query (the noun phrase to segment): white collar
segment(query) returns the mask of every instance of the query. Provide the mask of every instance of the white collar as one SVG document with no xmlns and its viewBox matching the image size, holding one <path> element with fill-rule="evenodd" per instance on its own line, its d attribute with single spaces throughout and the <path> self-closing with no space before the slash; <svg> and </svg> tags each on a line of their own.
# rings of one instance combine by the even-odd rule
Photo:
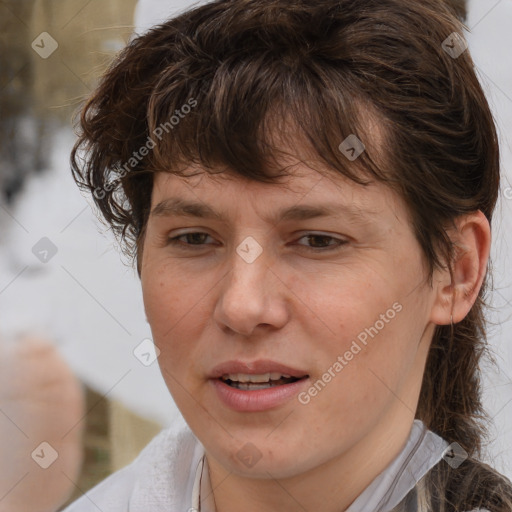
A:
<svg viewBox="0 0 512 512">
<path fill-rule="evenodd" d="M 414 420 L 409 437 L 403 449 L 384 471 L 380 473 L 356 499 L 345 512 L 366 512 L 370 510 L 377 512 L 388 512 L 401 502 L 423 476 L 440 461 L 448 445 L 446 441 L 431 431 L 419 420 Z M 192 510 L 202 512 L 216 512 L 215 504 L 209 475 L 208 464 L 204 452 L 197 465 L 192 493 Z"/>
<path fill-rule="evenodd" d="M 199 461 L 196 469 L 194 485 L 192 493 L 192 509 L 190 512 L 194 511 L 203 512 L 216 512 L 216 510 L 213 492 L 209 475 L 209 468 L 205 454 Z"/>
</svg>

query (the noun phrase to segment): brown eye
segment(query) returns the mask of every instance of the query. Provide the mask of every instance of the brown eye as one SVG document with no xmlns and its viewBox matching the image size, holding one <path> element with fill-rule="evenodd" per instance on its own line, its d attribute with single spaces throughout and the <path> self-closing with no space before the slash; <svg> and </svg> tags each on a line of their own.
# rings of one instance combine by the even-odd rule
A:
<svg viewBox="0 0 512 512">
<path fill-rule="evenodd" d="M 198 232 L 192 232 L 188 233 L 184 233 L 175 237 L 169 238 L 168 245 L 180 245 L 184 248 L 188 248 L 193 246 L 197 247 L 201 247 L 206 244 L 201 242 L 204 241 L 205 237 L 209 237 L 208 233 Z M 185 238 L 188 242 L 183 242 L 179 239 Z"/>
<path fill-rule="evenodd" d="M 300 239 L 307 238 L 310 243 L 312 242 L 312 246 L 306 246 L 306 248 L 315 251 L 327 251 L 335 249 L 348 243 L 346 240 L 339 239 L 328 235 L 320 234 L 309 234 L 302 237 Z M 330 243 L 332 241 L 336 242 L 334 244 Z"/>
</svg>

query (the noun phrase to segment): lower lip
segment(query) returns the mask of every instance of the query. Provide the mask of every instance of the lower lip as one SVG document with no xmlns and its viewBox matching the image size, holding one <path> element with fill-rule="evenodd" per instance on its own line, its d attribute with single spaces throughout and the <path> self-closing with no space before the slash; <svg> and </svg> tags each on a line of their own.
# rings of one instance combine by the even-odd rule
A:
<svg viewBox="0 0 512 512">
<path fill-rule="evenodd" d="M 268 410 L 279 406 L 293 397 L 296 397 L 309 379 L 303 378 L 295 382 L 258 390 L 241 390 L 230 386 L 220 379 L 212 379 L 211 381 L 221 401 L 230 408 L 242 412 L 254 412 Z"/>
</svg>

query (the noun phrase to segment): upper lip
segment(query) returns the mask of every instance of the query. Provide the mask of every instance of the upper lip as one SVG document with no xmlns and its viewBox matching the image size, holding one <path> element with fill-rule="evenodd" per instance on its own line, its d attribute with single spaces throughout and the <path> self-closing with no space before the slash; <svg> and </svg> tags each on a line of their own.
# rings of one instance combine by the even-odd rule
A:
<svg viewBox="0 0 512 512">
<path fill-rule="evenodd" d="M 286 365 L 270 360 L 258 360 L 247 362 L 239 361 L 228 361 L 215 366 L 211 372 L 210 378 L 219 378 L 226 374 L 245 374 L 256 375 L 274 372 L 292 376 L 293 377 L 300 378 L 308 375 L 306 371 L 290 367 Z"/>
</svg>

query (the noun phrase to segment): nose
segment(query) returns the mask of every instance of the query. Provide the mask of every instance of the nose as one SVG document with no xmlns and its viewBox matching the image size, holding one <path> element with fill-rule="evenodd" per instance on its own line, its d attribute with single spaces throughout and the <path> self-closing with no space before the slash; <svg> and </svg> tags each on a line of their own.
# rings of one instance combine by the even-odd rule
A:
<svg viewBox="0 0 512 512">
<path fill-rule="evenodd" d="M 257 329 L 279 329 L 285 325 L 289 317 L 289 297 L 290 291 L 274 270 L 269 267 L 269 258 L 264 250 L 254 261 L 246 260 L 235 251 L 231 260 L 231 269 L 224 277 L 214 311 L 214 319 L 219 327 L 224 331 L 230 331 L 248 337 L 255 334 Z"/>
</svg>

